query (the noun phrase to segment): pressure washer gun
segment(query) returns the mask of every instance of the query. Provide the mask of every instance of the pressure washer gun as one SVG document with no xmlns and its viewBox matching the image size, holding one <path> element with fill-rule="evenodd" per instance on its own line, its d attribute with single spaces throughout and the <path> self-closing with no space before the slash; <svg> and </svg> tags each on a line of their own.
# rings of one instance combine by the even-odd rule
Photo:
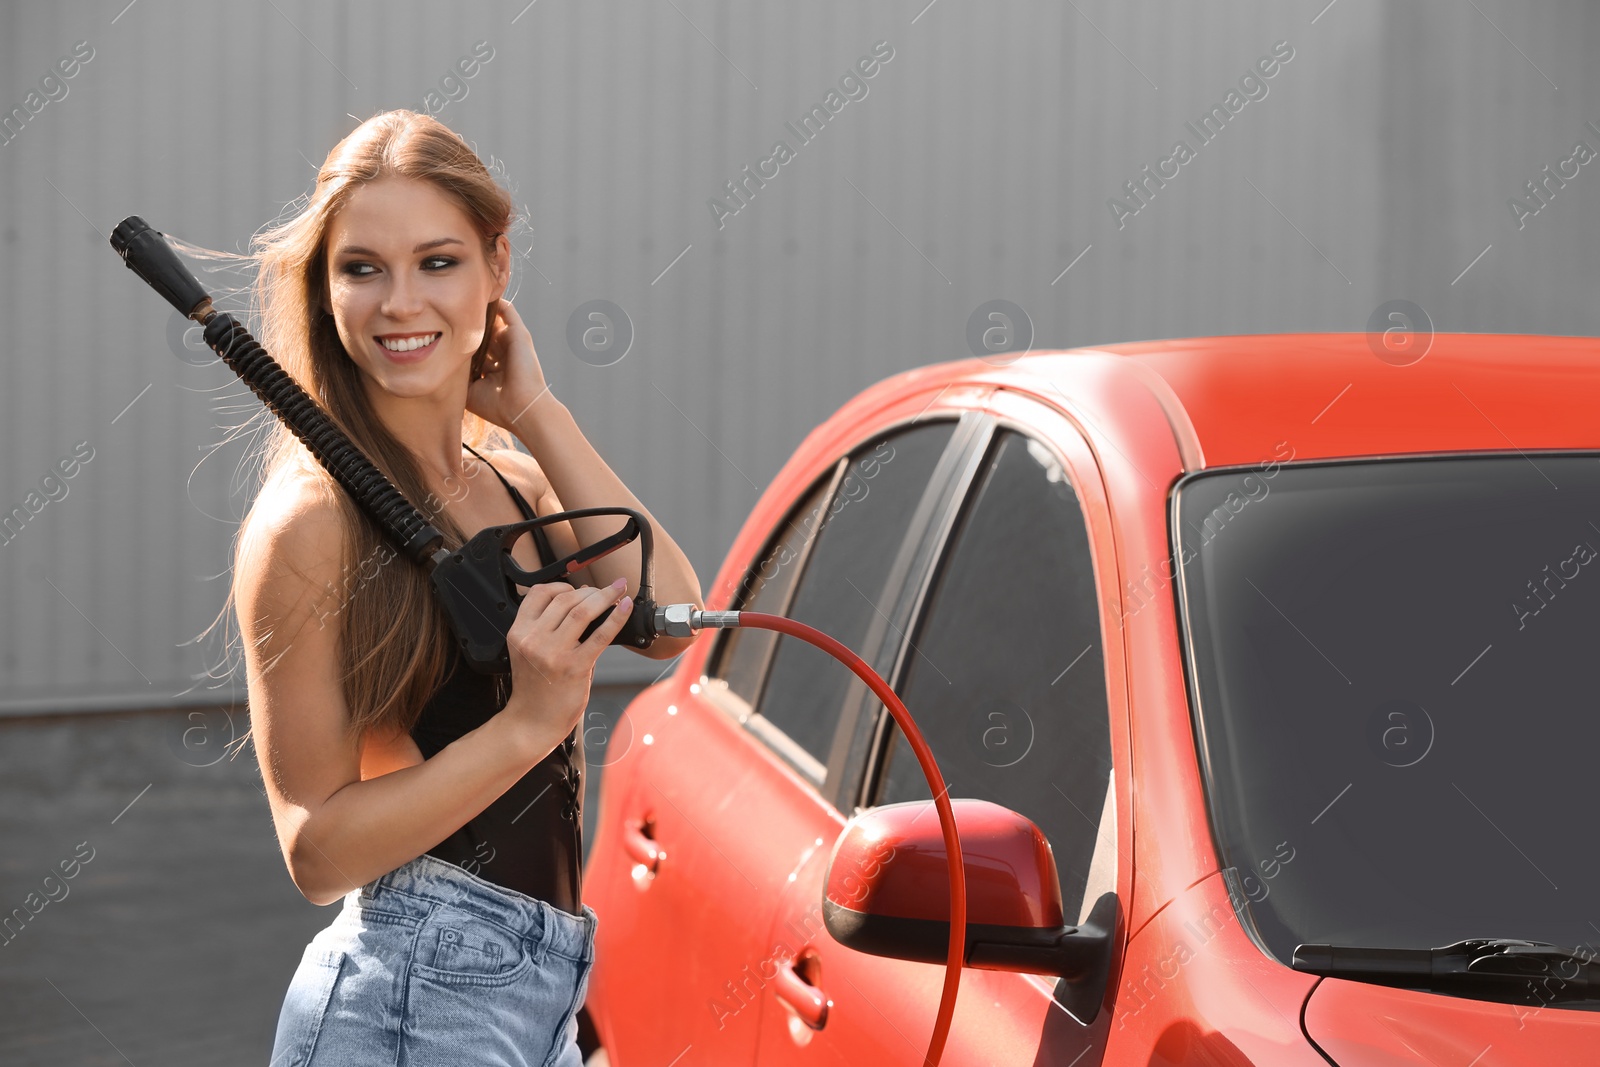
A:
<svg viewBox="0 0 1600 1067">
<path fill-rule="evenodd" d="M 758 627 L 795 636 L 830 654 L 851 669 L 888 708 L 911 745 L 932 791 L 949 859 L 952 912 L 944 987 L 925 1064 L 938 1067 L 951 1022 L 966 944 L 966 903 L 964 865 L 947 786 L 921 733 L 893 689 L 848 647 L 811 626 L 782 616 L 746 611 L 706 611 L 690 603 L 658 605 L 653 600 L 653 540 L 650 522 L 640 512 L 624 507 L 581 508 L 483 529 L 455 551 L 442 547 L 443 537 L 231 314 L 214 309 L 212 300 L 160 232 L 135 215 L 116 225 L 109 242 L 129 267 L 187 318 L 203 325 L 205 341 L 314 455 L 406 558 L 425 568 L 467 664 L 482 674 L 510 672 L 507 636 L 523 597 L 516 588 L 562 580 L 638 538 L 641 548 L 641 579 L 628 620 L 610 643 L 648 649 L 658 635 L 689 636 L 704 628 Z M 628 519 L 620 531 L 531 572 L 524 569 L 511 557 L 511 548 L 523 534 L 553 522 L 599 515 L 624 515 Z M 603 614 L 588 625 L 579 640 L 586 639 L 607 617 Z"/>
<path fill-rule="evenodd" d="M 483 529 L 455 551 L 442 547 L 443 535 L 413 506 L 231 314 L 215 309 L 209 296 L 161 234 L 135 215 L 116 226 L 109 241 L 130 268 L 187 317 L 203 325 L 205 341 L 281 421 L 289 428 L 408 559 L 426 569 L 466 662 L 479 673 L 507 673 L 510 669 L 506 638 L 522 599 L 516 587 L 563 580 L 637 538 L 641 543 L 641 578 L 628 620 L 611 642 L 646 649 L 666 627 L 654 625 L 658 609 L 653 600 L 653 550 L 651 526 L 641 513 L 625 507 L 599 507 L 570 510 Z M 601 515 L 627 516 L 620 531 L 531 572 L 522 568 L 511 555 L 512 546 L 526 533 L 557 521 Z M 605 619 L 593 619 L 579 639 L 586 639 Z"/>
</svg>

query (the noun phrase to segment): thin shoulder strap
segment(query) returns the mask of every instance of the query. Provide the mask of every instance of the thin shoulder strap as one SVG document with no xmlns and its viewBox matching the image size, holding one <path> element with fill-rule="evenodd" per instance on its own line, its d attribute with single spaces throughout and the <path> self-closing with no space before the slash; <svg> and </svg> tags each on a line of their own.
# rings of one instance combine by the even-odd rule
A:
<svg viewBox="0 0 1600 1067">
<path fill-rule="evenodd" d="M 519 492 L 492 463 L 470 446 L 463 442 L 464 447 L 488 466 L 505 486 L 525 518 L 535 518 L 538 514 Z M 544 527 L 533 529 L 532 534 L 542 564 L 547 564 L 557 558 Z"/>
<path fill-rule="evenodd" d="M 536 515 L 522 496 L 497 468 L 484 457 L 463 442 L 463 447 L 473 454 L 493 470 L 499 479 L 503 483 L 526 518 L 532 518 Z"/>
</svg>

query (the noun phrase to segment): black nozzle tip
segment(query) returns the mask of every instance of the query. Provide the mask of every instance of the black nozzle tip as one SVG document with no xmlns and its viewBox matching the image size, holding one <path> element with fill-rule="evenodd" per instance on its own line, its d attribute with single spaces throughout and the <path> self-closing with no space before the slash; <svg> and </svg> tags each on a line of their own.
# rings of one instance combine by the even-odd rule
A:
<svg viewBox="0 0 1600 1067">
<path fill-rule="evenodd" d="M 151 228 L 140 216 L 134 215 L 126 218 L 114 228 L 109 239 L 111 245 L 116 252 L 125 259 L 130 245 L 134 238 Z"/>
</svg>

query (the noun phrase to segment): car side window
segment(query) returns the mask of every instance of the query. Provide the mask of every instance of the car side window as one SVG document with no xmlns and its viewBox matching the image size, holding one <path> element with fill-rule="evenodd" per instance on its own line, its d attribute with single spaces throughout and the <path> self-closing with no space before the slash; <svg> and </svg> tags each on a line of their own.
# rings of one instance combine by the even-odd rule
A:
<svg viewBox="0 0 1600 1067">
<path fill-rule="evenodd" d="M 784 615 L 808 545 L 822 518 L 833 478 L 832 469 L 815 482 L 798 507 L 785 517 L 730 601 L 730 610 L 749 610 Z M 778 634 L 768 630 L 735 628 L 724 631 L 708 672 L 711 677 L 719 678 L 748 706 L 753 708 Z"/>
<path fill-rule="evenodd" d="M 897 691 L 927 740 L 953 796 L 988 800 L 1025 815 L 1048 837 L 1055 855 L 1067 921 L 1083 916 L 1099 893 L 1113 888 L 1115 829 L 1109 723 L 1100 617 L 1087 529 L 1080 502 L 1058 458 L 1045 444 L 1003 427 L 997 431 L 951 536 L 912 639 L 905 673 Z M 932 794 L 913 752 L 898 728 L 893 728 L 878 803 L 932 799 Z"/>
<path fill-rule="evenodd" d="M 954 431 L 954 420 L 932 420 L 871 439 L 850 454 L 847 470 L 824 505 L 825 482 L 812 490 L 801 508 L 792 513 L 746 579 L 747 592 L 736 599 L 740 610 L 766 610 L 806 622 L 856 650 L 880 610 L 890 569 L 933 472 Z M 853 674 L 826 654 L 801 640 L 767 631 L 732 630 L 716 668 L 731 690 L 747 699 L 754 710 L 744 723 L 815 785 L 824 784 L 828 756 Z"/>
</svg>

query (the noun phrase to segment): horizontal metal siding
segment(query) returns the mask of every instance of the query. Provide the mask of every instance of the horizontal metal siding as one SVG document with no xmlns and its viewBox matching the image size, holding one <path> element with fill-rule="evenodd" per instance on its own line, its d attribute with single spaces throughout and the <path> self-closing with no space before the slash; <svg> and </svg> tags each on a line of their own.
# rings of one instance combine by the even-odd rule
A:
<svg viewBox="0 0 1600 1067">
<path fill-rule="evenodd" d="M 235 251 L 312 184 L 315 166 L 361 115 L 420 100 L 477 40 L 488 38 L 496 55 L 439 116 L 503 167 L 528 215 L 517 299 L 552 387 L 609 463 L 688 552 L 705 586 L 761 491 L 807 432 L 862 386 L 909 367 L 966 355 L 965 321 L 980 302 L 1003 297 L 1027 310 L 1039 348 L 1206 334 L 1362 328 L 1376 306 L 1396 297 L 1420 303 L 1440 329 L 1592 334 L 1597 167 L 1586 167 L 1519 231 L 1505 204 L 1544 165 L 1562 159 L 1600 109 L 1589 57 L 1600 40 L 1593 9 L 1575 0 L 1546 4 L 1232 2 L 1191 7 L 1081 0 L 1075 3 L 737 4 L 721 0 L 651 4 L 206 3 L 0 6 L 0 106 L 13 107 L 75 40 L 90 40 L 96 56 L 0 155 L 0 384 L 0 509 L 20 504 L 56 460 L 87 439 L 96 458 L 0 552 L 0 712 L 207 700 L 194 678 L 221 655 L 216 641 L 189 643 L 222 607 L 233 533 L 253 490 L 239 469 L 246 442 L 217 443 L 255 404 L 224 366 L 187 366 L 167 349 L 165 305 L 115 261 L 104 235 L 128 213 L 196 243 Z M 1119 230 L 1105 205 L 1282 38 L 1297 50 L 1268 88 Z M 622 362 L 594 368 L 566 350 L 567 315 L 595 297 L 627 309 L 636 338 Z M 881 38 L 896 55 L 809 145 L 787 129 Z M 719 231 L 705 203 L 782 138 L 797 155 Z M 663 665 L 608 649 L 599 679 L 653 678 Z"/>
</svg>

